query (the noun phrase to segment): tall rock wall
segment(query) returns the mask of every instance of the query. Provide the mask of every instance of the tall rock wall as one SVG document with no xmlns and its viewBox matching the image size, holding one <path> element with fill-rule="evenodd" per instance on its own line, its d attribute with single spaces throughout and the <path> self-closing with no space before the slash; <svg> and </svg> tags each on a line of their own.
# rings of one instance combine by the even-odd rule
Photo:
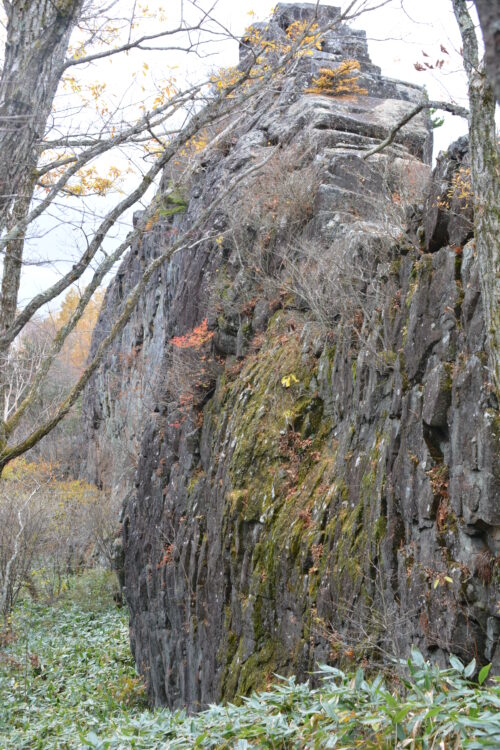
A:
<svg viewBox="0 0 500 750">
<path fill-rule="evenodd" d="M 84 417 L 89 446 L 86 474 L 123 497 L 123 569 L 133 651 L 154 702 L 194 709 L 262 687 L 276 673 L 308 674 L 317 662 L 375 661 L 405 654 L 412 643 L 442 662 L 450 652 L 500 665 L 498 591 L 500 535 L 499 417 L 485 371 L 484 334 L 470 211 L 453 188 L 467 158 L 467 143 L 459 142 L 439 162 L 429 186 L 431 135 L 424 115 L 405 126 L 389 149 L 365 161 L 362 157 L 423 94 L 417 87 L 384 78 L 368 58 L 365 34 L 340 25 L 324 36 L 321 50 L 300 60 L 288 77 L 249 106 L 186 170 L 182 158 L 164 176 L 160 193 L 176 210 L 160 212 L 154 225 L 134 245 L 109 288 L 94 340 L 96 346 L 145 266 L 197 218 L 231 179 L 253 163 L 268 161 L 212 214 L 195 248 L 177 253 L 158 274 L 84 396 Z M 321 68 L 335 68 L 346 58 L 360 62 L 359 94 L 344 97 L 305 92 Z M 294 20 L 312 17 L 314 4 L 279 4 L 265 34 L 280 40 Z M 339 10 L 323 7 L 320 23 L 335 19 Z"/>
</svg>

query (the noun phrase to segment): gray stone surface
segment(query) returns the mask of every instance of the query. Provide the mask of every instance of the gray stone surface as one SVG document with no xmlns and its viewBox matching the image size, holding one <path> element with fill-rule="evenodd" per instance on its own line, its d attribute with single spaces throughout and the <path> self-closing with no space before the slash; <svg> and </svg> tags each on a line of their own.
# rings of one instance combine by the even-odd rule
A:
<svg viewBox="0 0 500 750">
<path fill-rule="evenodd" d="M 161 218 L 131 250 L 108 290 L 93 345 L 98 344 L 145 265 L 196 219 L 236 170 L 261 158 L 278 143 L 284 158 L 291 148 L 301 167 L 314 166 L 319 185 L 312 214 L 302 232 L 321 249 L 338 242 L 367 264 L 360 300 L 379 299 L 378 307 L 364 328 L 356 304 L 325 333 L 305 306 L 286 291 L 287 278 L 257 273 L 258 231 L 244 225 L 247 247 L 237 247 L 228 230 L 239 196 L 210 219 L 208 233 L 225 235 L 221 247 L 212 240 L 179 254 L 156 275 L 124 331 L 84 394 L 83 414 L 89 449 L 85 473 L 123 498 L 123 575 L 134 655 L 154 702 L 194 710 L 262 686 L 274 672 L 308 676 L 318 660 L 347 665 L 351 654 L 372 661 L 406 654 L 412 643 L 443 664 L 451 651 L 466 659 L 493 660 L 499 670 L 498 556 L 500 544 L 499 416 L 486 379 L 481 303 L 473 245 L 449 217 L 437 217 L 429 197 L 425 214 L 414 205 L 411 222 L 426 226 L 429 253 L 414 245 L 401 222 L 399 203 L 406 184 L 392 185 L 387 168 L 400 160 L 404 176 L 428 173 L 430 127 L 424 116 L 407 125 L 389 151 L 367 162 L 360 158 L 423 93 L 416 87 L 382 78 L 369 61 L 364 34 L 341 27 L 328 34 L 322 52 L 305 61 L 239 125 L 226 144 L 205 155 L 191 179 L 186 213 Z M 179 410 L 179 395 L 166 386 L 173 367 L 171 338 L 189 332 L 206 318 L 214 334 L 211 344 L 218 368 L 194 408 Z M 361 62 L 368 95 L 354 100 L 303 94 L 304 86 L 318 68 L 355 54 Z M 450 178 L 466 151 L 460 143 L 439 161 L 433 184 Z M 279 4 L 274 25 L 281 30 L 291 18 L 302 17 L 315 6 Z M 281 237 L 290 237 L 280 225 L 274 240 L 279 251 Z M 462 252 L 447 245 L 458 231 Z M 164 176 L 163 189 L 177 177 L 172 169 Z M 287 389 L 281 378 L 296 377 Z M 252 199 L 259 206 L 263 197 L 254 192 Z M 378 255 L 389 247 L 389 260 Z"/>
<path fill-rule="evenodd" d="M 424 229 L 427 249 L 432 252 L 447 244 L 456 247 L 462 247 L 473 235 L 472 208 L 472 202 L 470 192 L 470 180 L 467 136 L 463 136 L 452 144 L 446 152 L 439 155 L 433 175 L 432 187 L 426 202 Z"/>
</svg>

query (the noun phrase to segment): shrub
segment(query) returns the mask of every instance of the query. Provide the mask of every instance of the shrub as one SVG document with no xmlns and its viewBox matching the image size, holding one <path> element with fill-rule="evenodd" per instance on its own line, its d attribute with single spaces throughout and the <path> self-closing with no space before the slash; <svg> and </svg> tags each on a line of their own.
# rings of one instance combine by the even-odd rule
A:
<svg viewBox="0 0 500 750">
<path fill-rule="evenodd" d="M 321 68 L 319 77 L 313 78 L 312 85 L 306 89 L 306 93 L 319 94 L 334 97 L 347 97 L 367 94 L 368 90 L 359 86 L 358 82 L 359 78 L 360 64 L 357 60 L 347 59 L 341 62 L 337 68 Z"/>
<path fill-rule="evenodd" d="M 61 606 L 68 606 L 72 605 L 93 612 L 103 612 L 109 609 L 119 597 L 119 587 L 116 574 L 111 570 L 100 567 L 96 567 L 79 574 L 68 577 L 65 588 L 59 600 Z"/>
<path fill-rule="evenodd" d="M 282 249 L 283 284 L 305 308 L 311 311 L 325 333 L 342 323 L 346 331 L 352 332 L 374 351 L 384 350 L 387 342 L 378 339 L 384 336 L 380 326 L 380 316 L 389 295 L 387 269 L 395 251 L 394 243 L 374 234 L 370 236 L 366 231 L 360 233 L 354 226 L 351 231 L 328 244 L 320 241 L 303 239 L 299 244 Z"/>
<path fill-rule="evenodd" d="M 376 207 L 376 221 L 359 221 L 355 209 L 346 204 L 346 216 L 341 230 L 330 239 L 322 239 L 321 233 L 315 232 L 313 240 L 304 234 L 279 247 L 282 286 L 295 297 L 304 308 L 310 310 L 325 332 L 341 325 L 378 357 L 381 365 L 387 365 L 392 338 L 392 324 L 386 312 L 397 291 L 400 280 L 396 278 L 397 258 L 408 250 L 411 240 L 407 232 L 408 222 L 416 204 L 422 200 L 429 177 L 429 168 L 412 159 L 389 159 L 383 157 L 367 169 L 356 161 L 346 167 L 354 172 L 348 177 L 360 183 L 360 194 L 369 189 L 368 195 Z"/>
<path fill-rule="evenodd" d="M 316 196 L 319 183 L 317 171 L 313 165 L 305 163 L 296 147 L 289 147 L 278 152 L 245 187 L 232 208 L 229 229 L 235 245 L 238 258 L 242 265 L 260 277 L 278 277 L 282 268 L 282 258 L 277 248 L 286 245 L 299 236 L 313 216 Z"/>
<path fill-rule="evenodd" d="M 74 571 L 93 564 L 99 558 L 101 562 L 111 566 L 114 538 L 117 526 L 118 507 L 109 494 L 82 480 L 68 480 L 60 477 L 57 466 L 43 462 L 31 463 L 19 458 L 7 470 L 1 480 L 0 505 L 0 603 L 3 616 L 7 617 L 24 586 L 33 597 L 53 601 L 67 588 L 67 581 Z"/>
<path fill-rule="evenodd" d="M 108 572 L 92 571 L 70 580 L 68 590 L 55 606 L 48 606 L 25 599 L 15 609 L 12 620 L 12 638 L 0 656 L 0 747 L 18 750 L 72 750 L 89 746 L 83 736 L 110 726 L 116 721 L 123 722 L 128 711 L 145 709 L 144 686 L 137 676 L 129 647 L 127 613 L 113 606 Z"/>
<path fill-rule="evenodd" d="M 178 412 L 178 419 L 169 426 L 180 426 L 192 408 L 198 408 L 203 403 L 213 387 L 219 370 L 219 366 L 214 354 L 212 344 L 214 332 L 208 329 L 208 322 L 206 318 L 199 325 L 182 335 L 173 337 L 170 342 L 171 347 L 167 356 L 166 369 L 166 383 L 167 391 Z"/>
</svg>

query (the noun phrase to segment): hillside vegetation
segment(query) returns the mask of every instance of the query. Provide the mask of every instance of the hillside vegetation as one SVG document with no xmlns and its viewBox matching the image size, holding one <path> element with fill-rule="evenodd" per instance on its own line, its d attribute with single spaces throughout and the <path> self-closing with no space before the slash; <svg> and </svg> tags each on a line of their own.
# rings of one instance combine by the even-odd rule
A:
<svg viewBox="0 0 500 750">
<path fill-rule="evenodd" d="M 453 657 L 450 668 L 442 671 L 426 662 L 416 649 L 408 665 L 396 665 L 390 674 L 365 677 L 361 668 L 349 675 L 329 666 L 318 667 L 319 687 L 314 689 L 291 678 L 273 677 L 266 691 L 244 699 L 240 705 L 214 706 L 193 718 L 182 711 L 146 710 L 143 687 L 136 675 L 128 645 L 127 613 L 115 607 L 112 600 L 113 584 L 109 574 L 95 569 L 75 579 L 54 607 L 22 601 L 16 609 L 0 658 L 0 749 L 5 750 L 75 750 L 82 747 L 103 750 L 201 748 L 245 750 L 253 747 L 265 750 L 319 750 L 325 748 L 462 748 L 473 750 L 500 746 L 500 682 L 478 686 L 474 662 L 466 666 Z M 488 667 L 479 672 L 479 682 L 486 681 Z"/>
</svg>

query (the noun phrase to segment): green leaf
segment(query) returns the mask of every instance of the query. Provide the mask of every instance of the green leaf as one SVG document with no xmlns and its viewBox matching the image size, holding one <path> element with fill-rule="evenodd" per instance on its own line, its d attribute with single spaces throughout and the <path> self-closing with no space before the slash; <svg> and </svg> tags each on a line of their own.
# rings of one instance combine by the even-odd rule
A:
<svg viewBox="0 0 500 750">
<path fill-rule="evenodd" d="M 100 739 L 95 732 L 91 731 L 86 736 L 82 738 L 83 742 L 90 747 L 97 748 L 101 745 Z"/>
<path fill-rule="evenodd" d="M 426 714 L 425 718 L 433 718 L 439 714 L 442 710 L 442 706 L 435 706 L 429 710 Z"/>
<path fill-rule="evenodd" d="M 474 658 L 465 668 L 464 672 L 464 676 L 468 678 L 469 677 L 473 674 L 476 668 L 476 661 Z"/>
<path fill-rule="evenodd" d="M 389 692 L 385 691 L 386 692 L 380 693 L 382 694 L 385 701 L 390 707 L 395 708 L 399 705 L 398 702 Z"/>
<path fill-rule="evenodd" d="M 408 705 L 409 706 L 405 706 L 397 712 L 393 718 L 393 722 L 398 725 L 407 715 L 412 709 L 412 706 Z"/>
<path fill-rule="evenodd" d="M 355 679 L 355 690 L 359 690 L 364 679 L 364 674 L 363 669 L 359 668 L 356 672 Z"/>
<path fill-rule="evenodd" d="M 455 656 L 451 655 L 449 659 L 451 665 L 453 669 L 460 673 L 464 673 L 464 666 L 462 662 Z"/>
<path fill-rule="evenodd" d="M 491 662 L 490 664 L 484 666 L 480 671 L 478 676 L 478 680 L 479 686 L 483 684 L 487 678 L 492 666 Z"/>
<path fill-rule="evenodd" d="M 396 727 L 396 734 L 399 741 L 402 742 L 406 737 L 406 733 L 400 723 Z"/>
<path fill-rule="evenodd" d="M 411 652 L 411 660 L 414 665 L 419 666 L 424 666 L 425 664 L 425 660 L 422 654 L 416 647 L 412 647 Z"/>
</svg>

